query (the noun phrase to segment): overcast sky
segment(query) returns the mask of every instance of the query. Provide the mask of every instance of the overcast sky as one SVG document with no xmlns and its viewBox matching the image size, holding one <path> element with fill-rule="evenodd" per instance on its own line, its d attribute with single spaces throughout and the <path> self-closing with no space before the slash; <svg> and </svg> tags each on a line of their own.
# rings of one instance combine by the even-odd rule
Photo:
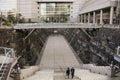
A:
<svg viewBox="0 0 120 80">
<path fill-rule="evenodd" d="M 0 11 L 3 10 L 1 11 L 5 10 L 3 11 L 7 10 L 16 9 L 16 0 L 0 0 Z"/>
</svg>

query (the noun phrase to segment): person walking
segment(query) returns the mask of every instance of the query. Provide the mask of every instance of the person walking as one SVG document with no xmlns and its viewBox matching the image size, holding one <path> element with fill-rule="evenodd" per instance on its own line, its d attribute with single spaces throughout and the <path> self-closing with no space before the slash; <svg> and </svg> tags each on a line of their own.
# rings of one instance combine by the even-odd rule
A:
<svg viewBox="0 0 120 80">
<path fill-rule="evenodd" d="M 73 80 L 74 77 L 75 69 L 72 67 L 71 70 L 71 76 Z"/>
<path fill-rule="evenodd" d="M 66 75 L 69 79 L 70 72 L 70 68 L 68 67 L 66 71 Z"/>
</svg>

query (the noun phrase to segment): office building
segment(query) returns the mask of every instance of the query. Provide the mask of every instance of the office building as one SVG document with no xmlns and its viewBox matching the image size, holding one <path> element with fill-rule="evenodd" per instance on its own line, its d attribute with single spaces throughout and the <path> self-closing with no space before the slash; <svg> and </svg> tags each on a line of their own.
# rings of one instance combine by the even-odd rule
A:
<svg viewBox="0 0 120 80">
<path fill-rule="evenodd" d="M 106 24 L 112 24 L 116 23 L 116 4 L 117 6 L 116 2 L 118 1 L 112 0 L 96 0 L 98 1 L 94 0 L 87 0 L 82 8 L 81 7 L 80 14 L 80 22 L 87 23 L 91 23 Z"/>
<path fill-rule="evenodd" d="M 18 0 L 18 13 L 21 13 L 23 17 L 27 20 L 31 19 L 33 23 L 34 22 L 61 22 L 59 23 L 68 22 L 73 22 L 90 23 L 107 24 L 113 24 L 117 23 L 117 21 L 116 16 L 117 16 L 116 12 L 119 12 L 119 7 L 118 5 L 117 7 L 117 1 L 113 0 L 81 0 L 56 0 L 30 0 L 29 2 L 24 0 Z M 118 4 L 119 6 L 119 2 Z"/>
</svg>

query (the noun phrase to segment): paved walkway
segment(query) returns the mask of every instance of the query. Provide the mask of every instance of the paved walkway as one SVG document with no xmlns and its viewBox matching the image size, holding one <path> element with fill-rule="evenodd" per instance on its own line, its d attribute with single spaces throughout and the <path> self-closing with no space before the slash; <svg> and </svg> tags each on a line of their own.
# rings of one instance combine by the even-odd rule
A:
<svg viewBox="0 0 120 80">
<path fill-rule="evenodd" d="M 35 75 L 32 76 L 24 80 L 111 80 L 111 78 L 107 76 L 98 74 L 92 73 L 88 70 L 80 69 L 80 65 L 75 56 L 73 52 L 67 42 L 63 36 L 50 36 L 48 39 L 48 41 L 44 51 L 43 54 L 41 61 L 39 67 L 40 65 L 40 71 L 36 72 Z M 75 67 L 75 75 L 74 79 L 69 78 L 71 79 L 66 78 L 65 73 L 65 71 L 67 67 Z"/>
<path fill-rule="evenodd" d="M 54 70 L 43 70 L 36 72 L 35 75 L 32 76 L 24 80 L 55 80 L 53 79 L 54 77 Z"/>
<path fill-rule="evenodd" d="M 68 67 L 72 67 L 79 68 L 80 66 L 80 65 L 75 56 L 73 52 L 70 47 L 66 41 L 63 36 L 50 36 L 47 43 L 45 50 L 44 50 L 42 58 L 40 64 L 40 69 L 55 69 L 53 70 L 58 69 L 66 69 Z"/>
</svg>

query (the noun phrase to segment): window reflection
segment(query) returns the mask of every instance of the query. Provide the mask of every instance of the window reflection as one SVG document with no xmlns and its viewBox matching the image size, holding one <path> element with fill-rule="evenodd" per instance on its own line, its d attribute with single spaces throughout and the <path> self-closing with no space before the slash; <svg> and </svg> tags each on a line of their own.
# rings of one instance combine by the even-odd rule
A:
<svg viewBox="0 0 120 80">
<path fill-rule="evenodd" d="M 70 7 L 71 3 L 41 3 L 40 6 L 40 13 L 41 17 L 40 18 L 41 22 L 67 22 L 69 19 L 70 11 Z"/>
</svg>

